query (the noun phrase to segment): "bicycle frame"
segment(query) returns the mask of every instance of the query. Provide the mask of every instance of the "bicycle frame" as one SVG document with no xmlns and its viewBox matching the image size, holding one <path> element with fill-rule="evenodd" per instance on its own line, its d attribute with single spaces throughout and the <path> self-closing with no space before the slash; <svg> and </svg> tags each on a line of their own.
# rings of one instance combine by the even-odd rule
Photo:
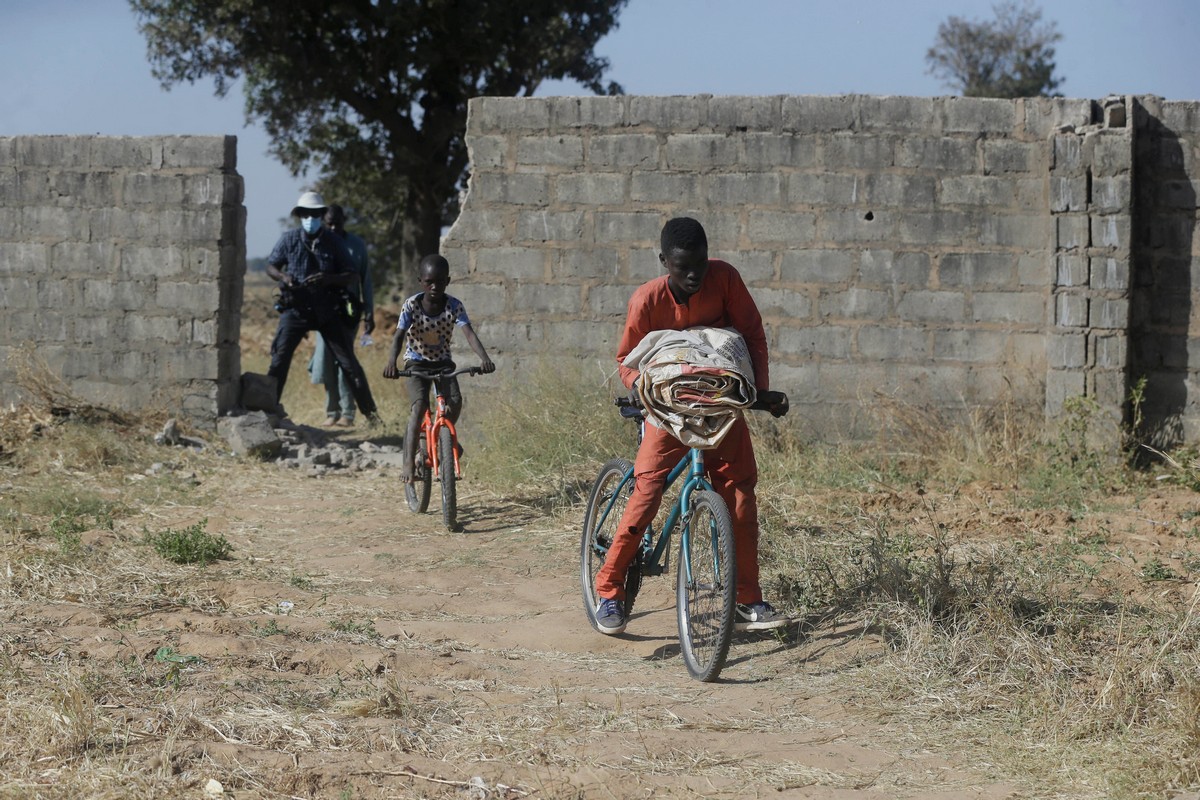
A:
<svg viewBox="0 0 1200 800">
<path fill-rule="evenodd" d="M 423 417 L 422 425 L 426 440 L 426 450 L 425 457 L 427 467 L 432 471 L 432 475 L 439 475 L 439 460 L 437 450 L 437 437 L 441 428 L 445 427 L 449 429 L 454 447 L 452 448 L 454 464 L 454 470 L 456 478 L 462 478 L 459 461 L 457 443 L 457 433 L 454 423 L 446 416 L 447 407 L 444 397 L 438 392 L 435 385 L 434 390 L 436 397 L 436 410 L 432 415 L 428 408 Z"/>
<path fill-rule="evenodd" d="M 662 575 L 668 567 L 665 557 L 671 543 L 671 533 L 680 522 L 681 537 L 687 538 L 690 534 L 686 510 L 691 508 L 690 500 L 693 492 L 704 490 L 713 491 L 713 487 L 705 477 L 703 451 L 693 448 L 686 453 L 667 476 L 664 487 L 664 494 L 686 471 L 686 477 L 679 496 L 674 502 L 660 530 L 656 535 L 653 525 L 648 526 L 641 545 L 642 558 L 641 569 L 643 575 Z M 601 519 L 606 519 L 612 511 L 612 507 L 630 481 L 634 480 L 634 472 L 631 468 L 608 501 Z"/>
</svg>

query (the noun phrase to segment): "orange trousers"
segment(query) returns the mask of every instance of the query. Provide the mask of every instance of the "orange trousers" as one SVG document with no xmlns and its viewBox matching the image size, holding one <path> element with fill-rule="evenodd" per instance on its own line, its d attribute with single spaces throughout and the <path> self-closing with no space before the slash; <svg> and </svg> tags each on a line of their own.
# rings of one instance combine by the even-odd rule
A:
<svg viewBox="0 0 1200 800">
<path fill-rule="evenodd" d="M 743 604 L 761 602 L 762 594 L 759 582 L 758 551 L 759 530 L 756 494 L 757 468 L 749 430 L 744 420 L 739 418 L 718 447 L 704 451 L 706 472 L 714 488 L 724 500 L 732 516 L 737 574 L 736 602 Z M 624 600 L 624 582 L 626 573 L 637 552 L 643 533 L 653 520 L 661 504 L 667 474 L 690 449 L 671 434 L 646 422 L 642 441 L 635 460 L 635 484 L 603 566 L 596 577 L 596 590 L 599 597 Z"/>
</svg>

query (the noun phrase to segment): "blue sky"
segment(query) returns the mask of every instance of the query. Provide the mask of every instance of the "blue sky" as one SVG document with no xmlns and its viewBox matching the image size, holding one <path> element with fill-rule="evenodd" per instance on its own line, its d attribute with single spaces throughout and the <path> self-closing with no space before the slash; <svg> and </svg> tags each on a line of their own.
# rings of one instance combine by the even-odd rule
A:
<svg viewBox="0 0 1200 800">
<path fill-rule="evenodd" d="M 933 96 L 951 93 L 926 72 L 925 53 L 933 41 L 938 24 L 952 14 L 974 20 L 992 17 L 992 0 L 633 0 L 620 15 L 620 28 L 600 42 L 596 50 L 613 64 L 608 78 L 620 82 L 628 94 L 659 95 L 867 94 Z M 126 0 L 6 0 L 0 34 L 0 73 L 7 76 L 5 107 L 0 114 L 0 136 L 34 134 L 234 134 L 239 138 L 239 171 L 246 183 L 247 257 L 265 256 L 287 222 L 285 216 L 308 181 L 294 177 L 266 155 L 268 140 L 258 124 L 246 124 L 239 86 L 224 99 L 214 97 L 211 82 L 163 90 L 151 76 L 144 44 Z M 1155 94 L 1171 100 L 1200 100 L 1200 24 L 1196 0 L 1043 0 L 1044 19 L 1055 21 L 1063 37 L 1057 48 L 1058 75 L 1066 78 L 1060 89 L 1067 97 L 1101 98 L 1108 94 Z M 583 93 L 573 84 L 545 85 L 538 95 Z"/>
</svg>

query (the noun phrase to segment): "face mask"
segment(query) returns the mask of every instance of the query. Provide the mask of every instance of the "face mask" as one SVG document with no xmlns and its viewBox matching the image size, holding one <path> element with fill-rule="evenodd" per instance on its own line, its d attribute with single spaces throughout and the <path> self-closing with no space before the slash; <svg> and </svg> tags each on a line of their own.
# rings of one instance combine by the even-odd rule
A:
<svg viewBox="0 0 1200 800">
<path fill-rule="evenodd" d="M 321 217 L 305 217 L 301 219 L 301 226 L 304 231 L 309 234 L 313 234 L 320 230 L 322 223 Z"/>
</svg>

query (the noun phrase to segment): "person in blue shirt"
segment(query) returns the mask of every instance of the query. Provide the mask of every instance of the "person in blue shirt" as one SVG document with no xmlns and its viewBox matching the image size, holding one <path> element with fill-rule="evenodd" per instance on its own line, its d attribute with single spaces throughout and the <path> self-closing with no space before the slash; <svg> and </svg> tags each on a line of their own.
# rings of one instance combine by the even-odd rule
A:
<svg viewBox="0 0 1200 800">
<path fill-rule="evenodd" d="M 331 349 L 326 345 L 322 336 L 317 333 L 314 352 L 307 367 L 313 383 L 324 384 L 326 393 L 326 426 L 353 427 L 356 415 L 356 406 L 348 375 L 338 367 Z M 360 309 L 364 339 L 372 333 L 375 327 L 373 286 L 369 268 L 366 244 L 361 238 L 345 229 L 346 214 L 341 205 L 331 204 L 324 215 L 324 227 L 341 238 L 354 263 L 357 276 L 346 289 Z M 360 315 L 356 315 L 346 321 L 352 347 L 356 338 Z"/>
<path fill-rule="evenodd" d="M 280 284 L 280 297 L 277 308 L 282 312 L 271 349 L 271 359 L 268 374 L 277 380 L 277 397 L 282 397 L 294 352 L 309 331 L 320 332 L 339 367 L 346 373 L 356 402 L 371 424 L 378 424 L 380 419 L 363 369 L 355 356 L 348 327 L 344 289 L 358 276 L 352 260 L 339 236 L 323 228 L 323 219 L 328 206 L 316 192 L 304 192 L 291 212 L 300 222 L 300 226 L 283 233 L 267 258 L 266 273 Z"/>
<path fill-rule="evenodd" d="M 475 332 L 462 302 L 445 292 L 450 280 L 448 261 L 440 255 L 427 255 L 420 262 L 419 279 L 425 290 L 410 297 L 403 304 L 383 374 L 386 379 L 399 378 L 398 358 L 404 345 L 405 368 L 417 363 L 430 367 L 455 367 L 451 355 L 451 341 L 455 328 L 461 328 L 468 343 L 479 359 L 484 373 L 495 372 L 495 367 Z M 429 407 L 429 391 L 432 380 L 410 376 L 408 383 L 411 413 L 404 442 L 405 460 L 401 475 L 406 483 L 412 482 L 416 443 L 425 412 Z M 462 396 L 457 377 L 438 378 L 438 390 L 447 400 L 447 415 L 451 422 L 457 421 L 462 409 Z"/>
</svg>

